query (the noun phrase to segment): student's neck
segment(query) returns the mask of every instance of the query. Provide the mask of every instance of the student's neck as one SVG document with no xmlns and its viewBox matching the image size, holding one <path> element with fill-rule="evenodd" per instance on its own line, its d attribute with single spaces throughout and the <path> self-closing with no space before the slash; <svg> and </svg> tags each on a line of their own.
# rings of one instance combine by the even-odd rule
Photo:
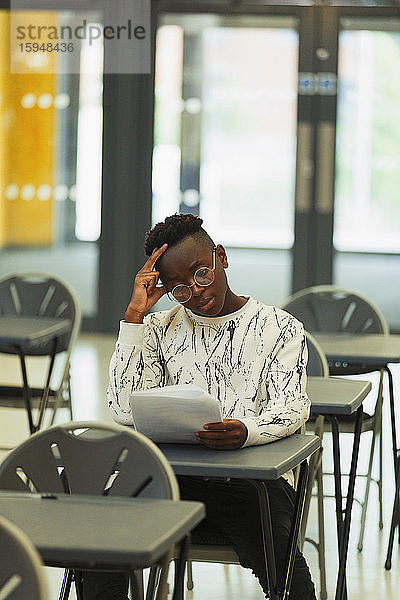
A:
<svg viewBox="0 0 400 600">
<path fill-rule="evenodd" d="M 237 311 L 246 303 L 248 299 L 241 296 L 235 295 L 229 288 L 225 298 L 225 302 L 221 313 L 217 316 L 224 316 Z"/>
</svg>

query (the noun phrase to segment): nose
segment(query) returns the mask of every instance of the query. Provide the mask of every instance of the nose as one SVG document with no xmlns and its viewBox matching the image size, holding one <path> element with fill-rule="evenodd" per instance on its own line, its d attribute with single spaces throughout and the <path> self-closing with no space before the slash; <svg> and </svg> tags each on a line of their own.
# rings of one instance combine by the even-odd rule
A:
<svg viewBox="0 0 400 600">
<path fill-rule="evenodd" d="M 192 295 L 195 296 L 199 296 L 204 290 L 205 289 L 204 286 L 200 286 L 194 281 L 192 285 Z"/>
</svg>

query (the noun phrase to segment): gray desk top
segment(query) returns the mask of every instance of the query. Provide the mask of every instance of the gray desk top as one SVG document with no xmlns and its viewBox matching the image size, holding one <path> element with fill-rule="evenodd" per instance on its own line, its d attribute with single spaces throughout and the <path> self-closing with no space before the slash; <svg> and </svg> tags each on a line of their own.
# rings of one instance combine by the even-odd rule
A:
<svg viewBox="0 0 400 600">
<path fill-rule="evenodd" d="M 366 334 L 335 334 L 314 332 L 313 334 L 325 353 L 328 359 L 333 360 L 347 360 L 355 362 L 359 361 L 365 363 L 384 366 L 389 363 L 400 363 L 400 335 Z"/>
<path fill-rule="evenodd" d="M 203 504 L 196 502 L 146 499 L 131 499 L 93 496 L 57 495 L 57 499 L 43 499 L 40 495 L 10 492 L 0 492 L 0 514 L 20 527 L 32 541 L 46 563 L 53 566 L 87 567 L 94 566 L 112 566 L 145 568 L 153 564 L 171 547 L 179 541 L 205 517 L 205 510 Z"/>
<path fill-rule="evenodd" d="M 346 379 L 335 377 L 308 377 L 307 382 L 307 393 L 312 405 L 311 409 L 314 414 L 338 414 L 345 415 L 352 414 L 360 405 L 371 389 L 371 382 L 358 380 Z"/>
<path fill-rule="evenodd" d="M 287 472 L 295 467 L 320 447 L 320 441 L 318 437 L 313 435 L 295 435 L 269 444 L 248 447 L 236 450 L 229 450 L 223 451 L 213 450 L 201 445 L 173 444 L 161 444 L 160 447 L 168 459 L 176 474 L 181 475 L 259 479 L 277 479 Z"/>
<path fill-rule="evenodd" d="M 57 318 L 31 317 L 2 315 L 0 318 L 0 350 L 6 350 L 8 346 L 16 345 L 20 346 L 24 351 L 34 346 L 48 341 L 52 338 L 62 334 L 68 330 L 70 326 L 70 320 Z"/>
</svg>

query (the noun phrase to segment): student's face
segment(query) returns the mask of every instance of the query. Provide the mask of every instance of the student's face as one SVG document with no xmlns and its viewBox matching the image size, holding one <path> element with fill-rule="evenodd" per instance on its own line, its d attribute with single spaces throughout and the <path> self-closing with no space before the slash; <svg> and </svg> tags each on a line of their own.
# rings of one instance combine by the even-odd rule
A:
<svg viewBox="0 0 400 600">
<path fill-rule="evenodd" d="M 222 246 L 218 245 L 215 254 L 215 260 L 214 281 L 207 287 L 197 285 L 194 281 L 194 272 L 201 267 L 213 268 L 213 257 L 212 248 L 203 244 L 192 237 L 188 237 L 177 245 L 167 249 L 158 262 L 157 267 L 160 272 L 160 277 L 167 291 L 171 291 L 177 284 L 185 284 L 191 287 L 192 297 L 183 305 L 196 314 L 210 317 L 225 314 L 226 300 L 229 290 L 225 270 L 228 265 L 226 254 Z"/>
</svg>

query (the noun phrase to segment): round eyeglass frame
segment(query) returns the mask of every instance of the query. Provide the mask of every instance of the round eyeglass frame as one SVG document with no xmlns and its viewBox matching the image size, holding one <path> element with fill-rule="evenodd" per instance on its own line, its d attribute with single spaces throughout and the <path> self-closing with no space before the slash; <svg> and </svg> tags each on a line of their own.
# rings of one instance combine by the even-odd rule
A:
<svg viewBox="0 0 400 600">
<path fill-rule="evenodd" d="M 191 288 L 195 285 L 202 287 L 207 287 L 213 283 L 215 279 L 216 258 L 216 252 L 217 248 L 216 246 L 212 249 L 213 261 L 213 265 L 212 269 L 206 266 L 200 266 L 195 272 L 193 276 L 194 281 L 191 285 L 183 284 L 177 284 L 172 290 L 167 292 L 168 298 L 173 301 L 174 300 L 181 304 L 185 304 L 192 298 L 193 294 Z M 212 278 L 210 282 L 206 284 L 199 283 L 196 279 L 196 274 L 203 269 L 208 269 L 212 274 Z M 187 300 L 179 300 L 175 297 L 174 292 L 179 287 L 184 287 L 188 289 L 190 294 Z"/>
</svg>

